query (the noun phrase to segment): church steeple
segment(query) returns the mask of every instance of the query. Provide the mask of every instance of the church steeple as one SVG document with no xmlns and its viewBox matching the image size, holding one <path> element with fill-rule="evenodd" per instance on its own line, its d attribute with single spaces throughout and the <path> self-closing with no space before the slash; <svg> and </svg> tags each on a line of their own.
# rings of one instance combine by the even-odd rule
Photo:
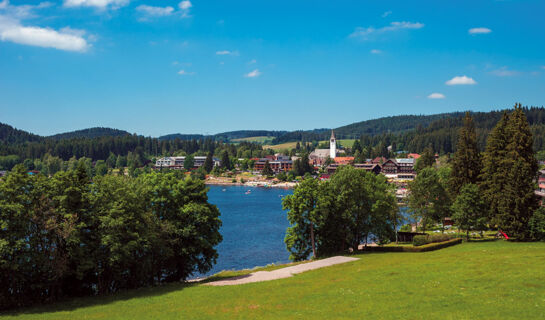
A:
<svg viewBox="0 0 545 320">
<path fill-rule="evenodd" d="M 330 144 L 330 158 L 333 159 L 336 157 L 336 140 L 333 129 L 331 133 Z"/>
</svg>

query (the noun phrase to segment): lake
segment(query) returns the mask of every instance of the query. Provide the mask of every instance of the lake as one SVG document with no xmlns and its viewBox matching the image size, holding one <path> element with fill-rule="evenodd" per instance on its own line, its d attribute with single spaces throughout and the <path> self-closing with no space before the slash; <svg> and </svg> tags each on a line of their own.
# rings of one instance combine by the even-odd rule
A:
<svg viewBox="0 0 545 320">
<path fill-rule="evenodd" d="M 206 275 L 211 275 L 223 270 L 237 270 L 259 266 L 265 266 L 272 263 L 289 263 L 289 254 L 285 246 L 284 241 L 286 230 L 289 225 L 286 212 L 282 208 L 282 197 L 292 193 L 292 189 L 267 188 L 240 186 L 219 186 L 211 185 L 208 195 L 209 202 L 217 206 L 221 214 L 222 226 L 220 230 L 224 240 L 216 247 L 219 255 L 216 265 Z M 408 216 L 407 208 L 399 208 L 404 217 Z"/>
<path fill-rule="evenodd" d="M 285 246 L 284 241 L 286 230 L 289 225 L 286 213 L 282 208 L 282 197 L 293 192 L 289 189 L 267 188 L 240 186 L 209 186 L 210 190 L 208 194 L 209 202 L 217 206 L 221 214 L 222 226 L 220 230 L 224 240 L 216 247 L 219 255 L 216 266 L 205 275 L 210 275 L 223 270 L 236 270 L 267 265 L 273 263 L 289 263 L 289 254 Z"/>
</svg>

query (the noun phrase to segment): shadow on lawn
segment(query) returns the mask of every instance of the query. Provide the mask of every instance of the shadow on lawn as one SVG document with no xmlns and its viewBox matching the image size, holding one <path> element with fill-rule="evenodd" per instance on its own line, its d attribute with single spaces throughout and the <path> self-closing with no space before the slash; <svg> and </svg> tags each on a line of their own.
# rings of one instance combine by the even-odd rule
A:
<svg viewBox="0 0 545 320">
<path fill-rule="evenodd" d="M 90 307 L 98 305 L 105 305 L 116 302 L 139 298 L 161 296 L 172 292 L 181 290 L 190 287 L 198 285 L 199 282 L 186 282 L 182 283 L 171 283 L 159 286 L 147 287 L 124 291 L 108 295 L 70 298 L 45 304 L 37 305 L 4 311 L 0 312 L 0 316 L 19 316 L 27 314 L 35 314 L 72 311 L 81 308 Z"/>
</svg>

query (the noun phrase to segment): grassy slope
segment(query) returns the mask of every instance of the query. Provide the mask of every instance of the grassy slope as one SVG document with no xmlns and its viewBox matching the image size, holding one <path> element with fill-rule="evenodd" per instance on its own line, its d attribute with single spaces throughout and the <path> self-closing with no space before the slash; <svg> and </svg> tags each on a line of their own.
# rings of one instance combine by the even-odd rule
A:
<svg viewBox="0 0 545 320">
<path fill-rule="evenodd" d="M 263 148 L 268 149 L 272 149 L 278 151 L 280 151 L 286 149 L 290 150 L 296 147 L 297 142 L 286 142 L 288 143 L 284 143 L 276 145 L 264 145 Z M 355 140 L 353 139 L 340 139 L 342 140 L 338 140 L 342 145 L 344 147 L 351 148 Z M 327 143 L 328 141 L 329 140 L 325 140 L 320 142 L 321 143 Z"/>
<path fill-rule="evenodd" d="M 210 318 L 230 319 L 237 318 L 264 319 L 293 318 L 428 319 L 538 319 L 545 313 L 545 243 L 514 243 L 499 241 L 482 243 L 468 243 L 433 252 L 421 253 L 391 253 L 358 255 L 361 260 L 305 273 L 287 279 L 236 286 L 216 287 L 177 284 L 157 288 L 136 290 L 111 297 L 77 299 L 67 303 L 32 309 L 16 314 L 21 319 L 201 319 Z"/>
<path fill-rule="evenodd" d="M 261 143 L 263 144 L 269 142 L 273 140 L 273 137 L 263 136 L 254 136 L 256 137 L 252 137 L 233 139 L 230 141 L 235 142 L 240 142 L 245 141 L 250 142 Z"/>
</svg>

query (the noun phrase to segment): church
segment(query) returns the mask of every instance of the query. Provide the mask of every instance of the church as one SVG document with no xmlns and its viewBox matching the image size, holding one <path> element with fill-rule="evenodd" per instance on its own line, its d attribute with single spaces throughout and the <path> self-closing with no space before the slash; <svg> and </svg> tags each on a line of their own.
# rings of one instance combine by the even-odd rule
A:
<svg viewBox="0 0 545 320">
<path fill-rule="evenodd" d="M 336 158 L 339 151 L 337 150 L 336 141 L 335 135 L 333 129 L 331 132 L 331 137 L 329 143 L 330 148 L 328 149 L 316 149 L 309 154 L 309 159 L 313 165 L 318 166 L 319 166 L 323 165 L 326 161 L 328 157 L 332 159 L 333 160 Z"/>
</svg>

